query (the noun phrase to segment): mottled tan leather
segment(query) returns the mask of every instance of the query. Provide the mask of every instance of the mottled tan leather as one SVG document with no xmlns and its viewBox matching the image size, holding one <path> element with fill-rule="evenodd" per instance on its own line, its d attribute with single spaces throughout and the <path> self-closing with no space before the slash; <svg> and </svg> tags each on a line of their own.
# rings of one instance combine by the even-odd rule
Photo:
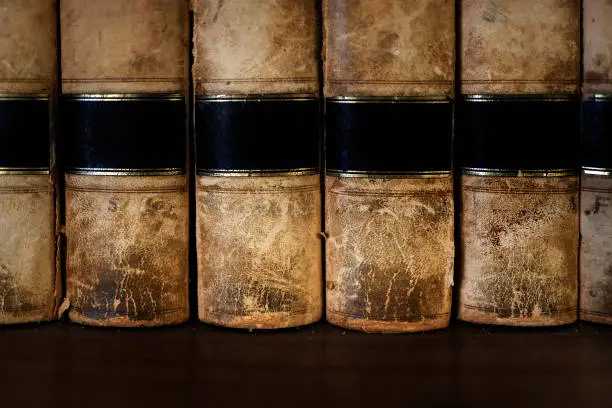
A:
<svg viewBox="0 0 612 408">
<path fill-rule="evenodd" d="M 57 60 L 56 55 L 56 0 L 1 0 L 0 5 L 0 93 L 49 93 L 54 89 Z"/>
<path fill-rule="evenodd" d="M 373 1 L 323 0 L 324 18 L 324 42 L 323 47 L 325 95 L 329 97 L 338 96 L 411 96 L 452 95 L 454 86 L 455 40 L 455 5 L 453 0 L 379 0 Z"/>
<path fill-rule="evenodd" d="M 459 318 L 470 322 L 519 326 L 544 326 L 566 324 L 575 321 L 577 316 L 578 252 L 578 177 L 484 177 L 463 175 L 461 179 L 461 190 L 459 268 Z"/>
<path fill-rule="evenodd" d="M 237 328 L 277 329 L 318 322 L 322 313 L 322 273 L 321 210 L 320 180 L 318 175 L 285 177 L 219 177 L 197 176 L 197 230 L 199 317 L 203 322 Z"/>
<path fill-rule="evenodd" d="M 577 93 L 579 89 L 580 55 L 580 0 L 462 0 L 461 5 L 461 61 L 460 65 L 461 93 L 466 94 L 554 94 Z"/>
<path fill-rule="evenodd" d="M 50 177 L 46 175 L 0 175 L 0 324 L 35 322 L 56 319 L 54 308 L 59 300 L 61 287 L 56 287 L 55 256 L 54 192 Z"/>
<path fill-rule="evenodd" d="M 188 5 L 186 0 L 60 0 L 62 60 L 62 89 L 64 94 L 95 93 L 144 93 L 179 92 L 185 90 L 186 52 L 188 41 Z"/>
<path fill-rule="evenodd" d="M 589 175 L 582 175 L 581 186 L 581 211 L 580 219 L 581 225 L 580 270 L 580 304 L 579 315 L 582 320 L 600 323 L 612 324 L 612 177 Z"/>
<path fill-rule="evenodd" d="M 196 95 L 295 94 L 318 95 L 318 45 L 319 41 L 318 12 L 315 0 L 191 0 L 194 11 L 194 57 L 193 74 Z"/>
<path fill-rule="evenodd" d="M 326 176 L 327 318 L 331 323 L 347 328 L 371 332 L 411 332 L 444 328 L 449 324 L 453 278 L 454 251 L 453 230 L 453 182 L 451 176 L 443 178 L 407 178 L 401 179 L 351 178 Z"/>
<path fill-rule="evenodd" d="M 82 324 L 105 326 L 156 326 L 183 322 L 189 318 L 188 288 L 188 249 L 189 233 L 187 178 L 182 176 L 92 176 L 66 174 L 67 298 L 70 303 L 69 319 Z"/>
<path fill-rule="evenodd" d="M 586 0 L 584 3 L 583 26 L 584 36 L 583 40 L 584 46 L 584 53 L 583 57 L 584 69 L 584 92 L 589 93 L 612 93 L 612 0 Z"/>
</svg>

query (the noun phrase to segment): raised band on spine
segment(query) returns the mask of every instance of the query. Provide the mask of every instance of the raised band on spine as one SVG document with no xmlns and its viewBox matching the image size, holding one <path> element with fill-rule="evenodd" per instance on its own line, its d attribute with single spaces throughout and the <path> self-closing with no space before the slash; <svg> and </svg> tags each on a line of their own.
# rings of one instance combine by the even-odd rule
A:
<svg viewBox="0 0 612 408">
<path fill-rule="evenodd" d="M 452 130 L 452 101 L 444 97 L 437 98 L 405 97 L 333 97 L 326 100 L 326 174 L 339 177 L 398 178 L 429 177 L 447 177 L 451 174 Z"/>
<path fill-rule="evenodd" d="M 49 96 L 45 94 L 0 94 L 0 174 L 9 175 L 49 174 L 50 169 L 49 112 Z"/>
<path fill-rule="evenodd" d="M 584 174 L 602 176 L 612 176 L 612 95 L 597 94 L 590 97 L 583 102 L 583 130 L 582 169 Z"/>
<path fill-rule="evenodd" d="M 185 173 L 186 159 L 186 119 L 185 98 L 183 94 L 84 94 L 80 95 L 63 95 L 60 104 L 61 130 L 65 140 L 63 153 L 67 173 L 95 175 L 176 175 Z"/>
<path fill-rule="evenodd" d="M 456 117 L 457 159 L 463 174 L 480 176 L 531 177 L 558 177 L 573 176 L 577 174 L 580 140 L 580 101 L 575 95 L 468 95 L 458 100 Z"/>
<path fill-rule="evenodd" d="M 195 116 L 196 150 L 196 167 L 198 176 L 250 177 L 315 175 L 319 173 L 319 126 L 320 106 L 318 98 L 308 95 L 241 96 L 240 97 L 221 96 L 201 96 L 196 98 Z"/>
</svg>

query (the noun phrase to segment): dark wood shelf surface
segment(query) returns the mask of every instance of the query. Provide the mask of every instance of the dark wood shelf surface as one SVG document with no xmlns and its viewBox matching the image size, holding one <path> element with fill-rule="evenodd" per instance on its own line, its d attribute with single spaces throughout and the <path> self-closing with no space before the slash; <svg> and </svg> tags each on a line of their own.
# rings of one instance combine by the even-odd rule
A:
<svg viewBox="0 0 612 408">
<path fill-rule="evenodd" d="M 610 406 L 612 402 L 612 327 L 581 323 L 559 328 L 537 329 L 516 329 L 455 323 L 448 330 L 406 335 L 369 335 L 345 330 L 323 323 L 303 328 L 269 332 L 252 332 L 223 329 L 192 323 L 170 328 L 140 330 L 92 328 L 61 322 L 0 328 L 0 407 L 34 406 L 39 407 L 201 407 L 240 406 L 248 407 L 345 406 L 492 406 Z"/>
</svg>

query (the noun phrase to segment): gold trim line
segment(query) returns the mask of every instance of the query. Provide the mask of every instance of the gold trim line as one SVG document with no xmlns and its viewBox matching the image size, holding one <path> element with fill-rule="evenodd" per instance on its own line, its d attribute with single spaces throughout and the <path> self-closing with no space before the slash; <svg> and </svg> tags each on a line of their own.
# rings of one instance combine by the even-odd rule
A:
<svg viewBox="0 0 612 408">
<path fill-rule="evenodd" d="M 50 95 L 44 93 L 20 94 L 0 93 L 0 101 L 9 101 L 32 100 L 45 100 L 45 101 L 50 99 Z"/>
<path fill-rule="evenodd" d="M 588 97 L 587 96 L 587 100 L 596 101 L 612 101 L 612 94 L 594 94 Z"/>
<path fill-rule="evenodd" d="M 74 168 L 66 170 L 66 174 L 85 175 L 117 176 L 166 176 L 185 175 L 185 170 L 178 168 L 143 169 L 98 168 Z"/>
<path fill-rule="evenodd" d="M 464 175 L 492 177 L 498 176 L 499 177 L 562 177 L 577 176 L 577 171 L 570 169 L 527 169 L 523 170 L 497 169 L 473 168 L 462 168 L 460 172 Z"/>
<path fill-rule="evenodd" d="M 463 95 L 462 98 L 464 101 L 475 102 L 486 102 L 509 101 L 557 102 L 578 101 L 578 95 L 570 94 L 571 95 L 548 94 L 509 94 L 507 95 L 475 94 L 473 95 Z"/>
<path fill-rule="evenodd" d="M 147 93 L 139 94 L 124 94 L 116 93 L 114 94 L 63 94 L 62 97 L 67 100 L 86 101 L 183 101 L 187 99 L 184 94 L 180 93 L 162 94 Z"/>
<path fill-rule="evenodd" d="M 223 177 L 276 177 L 299 176 L 308 176 L 320 174 L 319 168 L 301 168 L 299 169 L 283 169 L 261 170 L 228 170 L 220 169 L 198 170 L 196 172 L 198 176 Z"/>
<path fill-rule="evenodd" d="M 330 103 L 346 104 L 369 103 L 431 103 L 433 104 L 448 103 L 452 102 L 451 98 L 444 96 L 433 96 L 429 97 L 419 96 L 335 96 L 326 98 L 326 101 Z"/>
<path fill-rule="evenodd" d="M 587 175 L 608 176 L 612 176 L 612 169 L 606 168 L 586 167 L 582 167 L 582 169 L 583 173 Z"/>
<path fill-rule="evenodd" d="M 41 167 L 39 168 L 15 167 L 0 167 L 0 175 L 46 175 L 50 174 L 50 169 Z"/>
<path fill-rule="evenodd" d="M 288 101 L 292 102 L 309 101 L 317 101 L 320 99 L 316 96 L 311 94 L 272 94 L 268 95 L 201 95 L 195 97 L 196 102 L 206 102 L 210 103 L 221 102 L 242 102 L 259 101 L 263 102 L 272 101 Z"/>
<path fill-rule="evenodd" d="M 350 178 L 445 178 L 451 176 L 452 174 L 451 170 L 437 171 L 418 171 L 396 172 L 374 171 L 365 171 L 349 170 L 345 171 L 329 169 L 325 172 L 327 176 Z"/>
</svg>

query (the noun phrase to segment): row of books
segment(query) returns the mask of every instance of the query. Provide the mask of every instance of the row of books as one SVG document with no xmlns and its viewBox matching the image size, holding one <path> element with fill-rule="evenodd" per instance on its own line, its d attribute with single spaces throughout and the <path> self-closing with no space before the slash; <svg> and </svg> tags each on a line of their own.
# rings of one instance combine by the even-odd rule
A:
<svg viewBox="0 0 612 408">
<path fill-rule="evenodd" d="M 327 320 L 343 327 L 371 332 L 409 332 L 443 328 L 449 324 L 453 291 L 459 319 L 478 323 L 530 326 L 565 325 L 577 319 L 612 324 L 612 4 L 606 0 L 385 0 L 378 1 L 312 0 L 5 0 L 0 8 L 0 324 L 53 320 L 66 313 L 75 322 L 89 325 L 139 327 L 181 323 L 190 316 L 190 284 L 197 285 L 197 314 L 203 322 L 237 328 L 285 328 L 319 321 L 325 306 Z M 195 248 L 197 279 L 190 279 L 190 245 Z"/>
</svg>

